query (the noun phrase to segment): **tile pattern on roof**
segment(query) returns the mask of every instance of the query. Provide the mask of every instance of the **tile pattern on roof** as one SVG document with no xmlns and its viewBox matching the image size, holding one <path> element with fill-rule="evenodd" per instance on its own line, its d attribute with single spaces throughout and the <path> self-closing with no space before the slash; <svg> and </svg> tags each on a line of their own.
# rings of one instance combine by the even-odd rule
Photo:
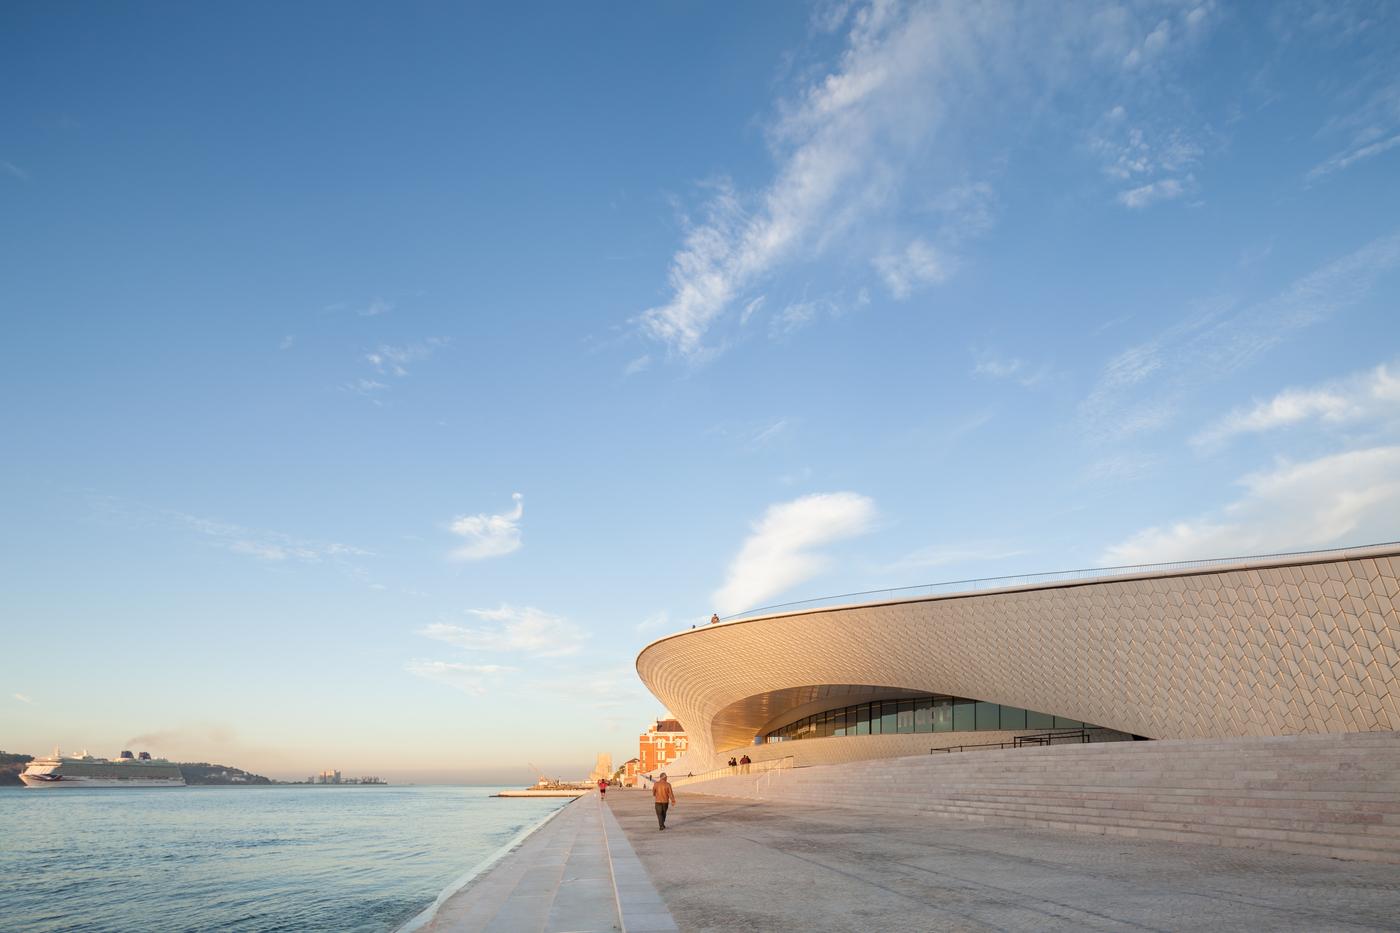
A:
<svg viewBox="0 0 1400 933">
<path fill-rule="evenodd" d="M 748 743 L 762 724 L 774 717 L 773 692 L 815 685 L 866 684 L 953 694 L 1048 712 L 1156 739 L 1400 730 L 1400 552 L 1355 559 L 1179 574 L 815 611 L 706 627 L 652 644 L 638 657 L 637 668 L 647 686 L 690 729 L 695 753 L 702 755 Z"/>
</svg>

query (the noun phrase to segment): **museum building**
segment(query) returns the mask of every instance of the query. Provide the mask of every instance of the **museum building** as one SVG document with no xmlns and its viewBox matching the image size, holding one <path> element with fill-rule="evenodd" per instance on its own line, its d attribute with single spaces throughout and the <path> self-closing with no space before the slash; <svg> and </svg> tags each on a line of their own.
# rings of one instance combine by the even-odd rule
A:
<svg viewBox="0 0 1400 933">
<path fill-rule="evenodd" d="M 1058 742 L 1400 731 L 1400 543 L 1337 550 L 989 580 L 821 600 L 749 613 L 654 640 L 637 657 L 638 676 L 686 729 L 691 747 L 672 771 L 698 773 L 721 766 L 729 756 L 746 752 L 756 763 L 783 758 L 798 766 L 913 755 L 936 751 Z"/>
</svg>

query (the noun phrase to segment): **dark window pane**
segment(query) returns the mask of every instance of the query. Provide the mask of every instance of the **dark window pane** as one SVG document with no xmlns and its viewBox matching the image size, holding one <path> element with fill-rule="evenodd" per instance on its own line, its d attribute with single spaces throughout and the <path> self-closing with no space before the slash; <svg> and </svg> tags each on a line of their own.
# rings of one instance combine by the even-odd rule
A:
<svg viewBox="0 0 1400 933">
<path fill-rule="evenodd" d="M 976 729 L 980 731 L 997 731 L 1000 727 L 1000 705 L 994 703 L 979 701 L 976 705 Z"/>
<path fill-rule="evenodd" d="M 1032 729 L 1050 729 L 1054 727 L 1054 718 L 1052 715 L 1031 711 L 1027 711 L 1027 728 Z"/>
<path fill-rule="evenodd" d="M 953 725 L 953 712 L 952 699 L 945 697 L 934 698 L 931 712 L 934 732 L 943 732 L 952 731 Z"/>
<path fill-rule="evenodd" d="M 1058 716 L 1054 716 L 1055 728 L 1063 728 L 1078 729 L 1083 728 L 1084 724 L 1082 722 Z"/>
<path fill-rule="evenodd" d="M 1006 730 L 1021 730 L 1026 728 L 1026 710 L 1003 705 L 1001 709 L 1001 729 Z"/>
<path fill-rule="evenodd" d="M 832 735 L 837 737 L 846 735 L 846 711 L 843 709 L 834 712 L 832 720 Z"/>
<path fill-rule="evenodd" d="M 973 731 L 975 727 L 975 701 L 963 699 L 956 699 L 953 706 L 953 731 Z"/>
<path fill-rule="evenodd" d="M 931 697 L 916 701 L 914 713 L 914 731 L 918 733 L 928 733 L 932 731 L 932 704 Z"/>
<path fill-rule="evenodd" d="M 881 704 L 881 730 L 882 734 L 893 734 L 897 732 L 897 717 L 898 703 L 886 701 Z"/>
<path fill-rule="evenodd" d="M 914 705 L 913 701 L 900 701 L 898 705 L 897 728 L 897 732 L 902 733 L 912 733 L 915 731 L 914 722 Z"/>
<path fill-rule="evenodd" d="M 866 735 L 870 734 L 870 704 L 864 704 L 856 707 L 856 717 L 855 734 L 860 735 Z"/>
</svg>

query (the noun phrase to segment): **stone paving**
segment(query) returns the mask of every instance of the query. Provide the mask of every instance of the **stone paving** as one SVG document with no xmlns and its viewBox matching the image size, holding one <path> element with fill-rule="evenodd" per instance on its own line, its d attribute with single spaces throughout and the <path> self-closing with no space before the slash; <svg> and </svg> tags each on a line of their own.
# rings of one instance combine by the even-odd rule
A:
<svg viewBox="0 0 1400 933">
<path fill-rule="evenodd" d="M 649 794 L 641 791 L 610 792 L 607 803 L 681 931 L 696 931 L 949 931 L 1136 930 L 1159 931 L 1321 931 L 1400 930 L 1400 866 L 1275 853 L 969 823 L 940 817 L 706 796 L 680 788 L 664 834 L 657 831 Z"/>
<path fill-rule="evenodd" d="M 462 890 L 446 899 L 422 929 L 436 933 L 599 933 L 606 930 L 627 933 L 662 933 L 678 929 L 613 817 L 593 792 L 568 804 L 513 851 Z"/>
</svg>

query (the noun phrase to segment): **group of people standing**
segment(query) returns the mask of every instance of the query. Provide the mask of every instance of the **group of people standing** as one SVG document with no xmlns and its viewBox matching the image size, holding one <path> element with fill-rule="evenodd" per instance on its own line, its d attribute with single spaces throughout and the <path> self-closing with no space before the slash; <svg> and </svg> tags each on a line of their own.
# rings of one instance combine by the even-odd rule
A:
<svg viewBox="0 0 1400 933">
<path fill-rule="evenodd" d="M 735 773 L 749 773 L 749 767 L 752 762 L 748 755 L 746 754 L 736 760 L 733 756 L 728 761 L 728 765 L 731 769 L 735 769 Z"/>
</svg>

